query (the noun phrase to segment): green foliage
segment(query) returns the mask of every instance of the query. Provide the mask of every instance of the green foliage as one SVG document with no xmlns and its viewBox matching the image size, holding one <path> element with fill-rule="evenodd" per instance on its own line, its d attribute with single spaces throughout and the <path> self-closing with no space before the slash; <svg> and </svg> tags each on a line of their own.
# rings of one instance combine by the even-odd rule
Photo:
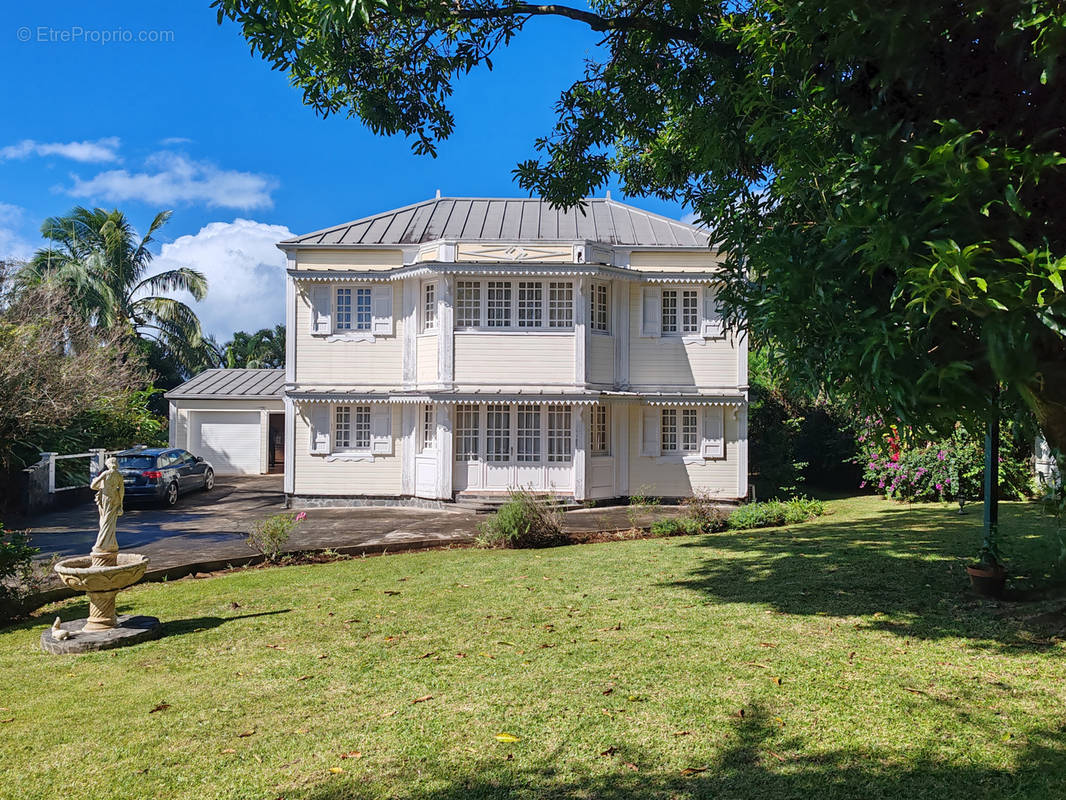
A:
<svg viewBox="0 0 1066 800">
<path fill-rule="evenodd" d="M 808 498 L 797 497 L 782 501 L 778 500 L 746 504 L 733 511 L 728 520 L 728 528 L 735 530 L 744 530 L 795 524 L 808 521 L 825 513 L 825 506 L 821 501 Z"/>
<path fill-rule="evenodd" d="M 34 567 L 33 558 L 39 553 L 39 549 L 30 545 L 28 534 L 24 531 L 6 531 L 4 525 L 0 522 L 0 623 L 13 619 L 22 613 L 26 599 L 38 589 L 38 574 Z"/>
<path fill-rule="evenodd" d="M 814 397 L 823 391 L 942 430 L 988 416 L 988 396 L 998 381 L 1032 407 L 1050 443 L 1066 452 L 1066 291 L 1066 226 L 1063 172 L 1066 149 L 1066 12 L 1053 0 L 981 0 L 965 3 L 752 0 L 687 3 L 602 1 L 586 9 L 496 1 L 392 3 L 321 0 L 215 0 L 218 17 L 236 22 L 254 51 L 288 75 L 317 113 L 358 115 L 375 132 L 411 136 L 416 152 L 429 153 L 455 129 L 449 105 L 456 81 L 522 34 L 534 16 L 555 15 L 605 34 L 602 45 L 557 101 L 555 127 L 535 144 L 539 156 L 517 166 L 520 186 L 568 207 L 617 176 L 625 193 L 679 199 L 695 211 L 727 254 L 727 288 L 720 294 L 730 321 L 746 320 L 755 341 L 772 342 L 777 362 Z"/>
<path fill-rule="evenodd" d="M 860 427 L 859 438 L 863 448 L 858 458 L 864 470 L 862 488 L 870 487 L 890 498 L 906 501 L 957 501 L 961 504 L 983 499 L 984 445 L 982 436 L 970 434 L 964 426 L 958 424 L 950 436 L 941 438 L 924 437 L 907 427 L 887 426 L 881 418 L 868 417 Z M 1032 495 L 1033 481 L 1029 449 L 1024 438 L 1015 435 L 1015 426 L 1005 422 L 1002 428 L 1002 439 L 999 462 L 999 491 L 1002 499 L 1023 499 Z"/>
<path fill-rule="evenodd" d="M 283 367 L 285 362 L 285 325 L 277 325 L 272 329 L 262 329 L 252 334 L 240 331 L 235 332 L 231 341 L 227 342 L 222 350 L 222 362 L 226 368 L 245 368 L 258 369 Z"/>
<path fill-rule="evenodd" d="M 682 502 L 686 518 L 691 521 L 697 532 L 708 533 L 717 532 L 727 527 L 729 515 L 729 510 L 720 505 L 712 494 L 703 490 L 697 490 L 691 497 L 685 498 Z"/>
<path fill-rule="evenodd" d="M 510 492 L 508 501 L 479 526 L 478 544 L 484 547 L 529 548 L 552 547 L 568 543 L 563 529 L 563 516 L 554 499 L 538 495 L 522 490 Z"/>
<path fill-rule="evenodd" d="M 626 514 L 631 526 L 635 528 L 640 515 L 645 512 L 649 511 L 661 504 L 662 499 L 649 493 L 654 490 L 652 486 L 642 485 L 636 489 L 634 493 L 629 496 Z"/>
<path fill-rule="evenodd" d="M 686 535 L 696 535 L 704 532 L 699 522 L 691 516 L 683 516 L 679 517 L 673 517 L 655 521 L 650 528 L 650 534 L 654 537 L 668 537 Z"/>
<path fill-rule="evenodd" d="M 270 562 L 276 562 L 279 558 L 292 533 L 306 517 L 305 511 L 296 513 L 281 513 L 272 515 L 256 521 L 253 525 L 246 538 L 246 544 Z"/>
</svg>

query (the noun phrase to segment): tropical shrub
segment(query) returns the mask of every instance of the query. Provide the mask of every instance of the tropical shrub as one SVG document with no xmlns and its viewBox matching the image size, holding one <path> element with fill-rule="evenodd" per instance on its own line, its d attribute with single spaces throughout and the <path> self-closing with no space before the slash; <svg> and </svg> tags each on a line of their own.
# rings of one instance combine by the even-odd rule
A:
<svg viewBox="0 0 1066 800">
<path fill-rule="evenodd" d="M 543 497 L 524 490 L 511 491 L 508 501 L 479 526 L 478 544 L 486 547 L 531 548 L 551 547 L 566 544 L 568 540 L 563 530 L 563 515 L 552 498 Z"/>
<path fill-rule="evenodd" d="M 697 490 L 692 497 L 686 498 L 682 502 L 687 518 L 691 520 L 696 530 L 692 532 L 712 533 L 723 530 L 728 526 L 729 511 L 721 506 L 709 492 L 702 490 Z"/>
<path fill-rule="evenodd" d="M 886 426 L 880 418 L 867 417 L 860 427 L 859 440 L 863 449 L 859 456 L 864 470 L 861 488 L 872 488 L 890 498 L 908 502 L 929 501 L 975 501 L 983 498 L 984 453 L 983 437 L 970 434 L 962 425 L 957 425 L 950 436 L 933 440 L 923 439 L 911 429 L 894 425 Z M 1031 494 L 1033 478 L 1026 449 L 1015 441 L 1013 426 L 1005 423 L 999 459 L 999 489 L 1001 498 L 1023 499 Z"/>
<path fill-rule="evenodd" d="M 39 581 L 33 560 L 39 552 L 38 548 L 30 546 L 28 533 L 21 531 L 6 531 L 0 522 L 0 622 L 15 618 L 21 614 L 26 600 L 38 587 Z"/>
<path fill-rule="evenodd" d="M 651 525 L 650 534 L 654 537 L 667 537 L 699 534 L 705 532 L 698 520 L 690 516 L 682 516 L 658 520 Z"/>
<path fill-rule="evenodd" d="M 254 523 L 246 539 L 247 544 L 270 562 L 274 562 L 278 560 L 293 531 L 307 517 L 305 512 L 293 513 L 282 513 L 269 516 Z"/>
</svg>

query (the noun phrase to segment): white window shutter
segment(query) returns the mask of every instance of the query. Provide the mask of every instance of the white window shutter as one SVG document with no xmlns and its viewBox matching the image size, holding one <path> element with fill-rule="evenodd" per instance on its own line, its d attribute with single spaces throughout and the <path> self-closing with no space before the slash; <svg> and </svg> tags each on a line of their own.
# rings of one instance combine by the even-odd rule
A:
<svg viewBox="0 0 1066 800">
<path fill-rule="evenodd" d="M 371 404 L 370 428 L 371 432 L 371 453 L 377 455 L 389 455 L 392 451 L 391 420 L 391 407 L 387 404 Z"/>
<path fill-rule="evenodd" d="M 640 336 L 645 337 L 659 337 L 661 333 L 661 314 L 662 292 L 661 287 L 655 286 L 643 286 L 642 291 L 642 310 Z"/>
<path fill-rule="evenodd" d="M 718 304 L 716 292 L 709 287 L 703 287 L 703 308 L 702 335 L 706 338 L 720 338 L 724 336 L 724 324 Z"/>
<path fill-rule="evenodd" d="M 372 287 L 371 301 L 372 315 L 372 328 L 371 332 L 375 335 L 392 335 L 393 331 L 393 288 L 391 284 L 379 284 Z"/>
<path fill-rule="evenodd" d="M 660 409 L 656 407 L 647 407 L 642 409 L 642 426 L 641 455 L 657 457 L 661 455 L 660 424 Z"/>
<path fill-rule="evenodd" d="M 701 453 L 703 458 L 708 459 L 724 458 L 724 406 L 709 406 L 704 411 L 704 433 L 701 445 Z"/>
<path fill-rule="evenodd" d="M 332 287 L 328 284 L 314 283 L 310 290 L 311 312 L 311 334 L 324 335 L 331 333 L 331 291 Z"/>
<path fill-rule="evenodd" d="M 310 413 L 310 453 L 315 454 L 330 454 L 332 440 L 330 426 L 332 407 L 326 404 L 311 404 Z"/>
</svg>

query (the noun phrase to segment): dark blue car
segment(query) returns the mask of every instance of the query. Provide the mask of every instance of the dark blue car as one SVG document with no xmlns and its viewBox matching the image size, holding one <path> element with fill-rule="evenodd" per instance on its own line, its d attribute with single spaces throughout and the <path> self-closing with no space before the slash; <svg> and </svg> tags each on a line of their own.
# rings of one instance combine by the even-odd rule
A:
<svg viewBox="0 0 1066 800">
<path fill-rule="evenodd" d="M 214 471 L 211 464 L 185 450 L 173 448 L 135 448 L 117 454 L 118 468 L 124 477 L 125 495 L 128 499 L 142 498 L 159 501 L 168 506 L 175 506 L 181 494 L 196 489 L 211 490 L 214 485 Z"/>
</svg>

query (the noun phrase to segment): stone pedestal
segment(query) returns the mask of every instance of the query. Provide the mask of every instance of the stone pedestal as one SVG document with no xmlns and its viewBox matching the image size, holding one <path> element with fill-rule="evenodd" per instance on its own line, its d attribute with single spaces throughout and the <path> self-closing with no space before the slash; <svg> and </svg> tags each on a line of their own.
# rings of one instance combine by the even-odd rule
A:
<svg viewBox="0 0 1066 800">
<path fill-rule="evenodd" d="M 161 622 L 156 617 L 123 615 L 117 617 L 115 627 L 99 630 L 89 630 L 87 624 L 88 620 L 82 619 L 61 623 L 60 628 L 70 633 L 69 638 L 61 640 L 56 639 L 51 628 L 45 630 L 41 637 L 41 646 L 45 651 L 55 654 L 72 654 L 117 648 L 156 638 L 162 634 Z"/>
</svg>

